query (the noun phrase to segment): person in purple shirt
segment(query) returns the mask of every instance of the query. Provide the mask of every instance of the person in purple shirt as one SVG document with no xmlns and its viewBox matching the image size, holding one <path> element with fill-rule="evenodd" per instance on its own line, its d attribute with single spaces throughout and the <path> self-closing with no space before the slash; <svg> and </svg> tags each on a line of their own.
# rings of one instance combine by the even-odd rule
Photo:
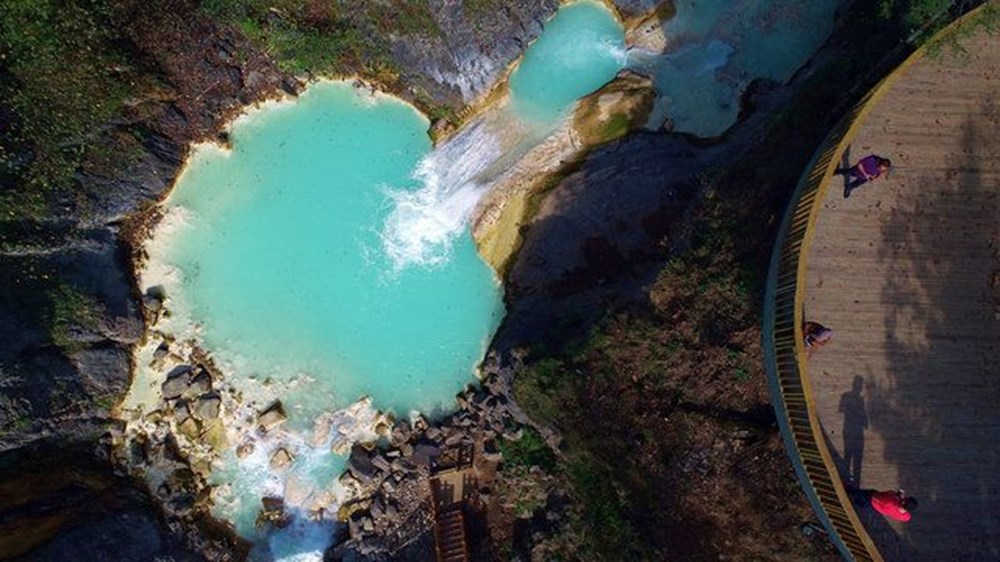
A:
<svg viewBox="0 0 1000 562">
<path fill-rule="evenodd" d="M 845 187 L 844 196 L 846 198 L 850 196 L 851 191 L 870 181 L 872 181 L 882 176 L 889 171 L 891 164 L 891 160 L 872 154 L 860 160 L 855 166 L 848 168 L 840 168 L 835 171 L 835 174 L 846 175 L 850 180 Z"/>
</svg>

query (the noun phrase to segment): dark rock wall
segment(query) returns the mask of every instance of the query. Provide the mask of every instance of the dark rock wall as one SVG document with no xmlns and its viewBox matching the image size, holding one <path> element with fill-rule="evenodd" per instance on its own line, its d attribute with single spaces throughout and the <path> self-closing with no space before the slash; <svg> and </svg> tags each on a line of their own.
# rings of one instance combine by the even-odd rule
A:
<svg viewBox="0 0 1000 562">
<path fill-rule="evenodd" d="M 456 108 L 471 102 L 491 88 L 502 75 L 504 71 L 542 31 L 542 24 L 554 14 L 559 5 L 559 0 L 487 0 L 474 2 L 451 0 L 430 0 L 430 7 L 438 27 L 438 33 L 426 35 L 406 35 L 395 38 L 393 42 L 393 57 L 403 72 L 406 81 L 422 88 L 436 101 Z"/>
</svg>

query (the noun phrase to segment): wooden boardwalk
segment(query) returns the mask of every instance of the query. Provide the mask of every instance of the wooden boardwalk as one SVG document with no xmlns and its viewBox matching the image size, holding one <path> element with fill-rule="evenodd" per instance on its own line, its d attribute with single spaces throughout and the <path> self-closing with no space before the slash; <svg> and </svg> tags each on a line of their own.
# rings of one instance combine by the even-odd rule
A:
<svg viewBox="0 0 1000 562">
<path fill-rule="evenodd" d="M 810 358 L 809 371 L 819 416 L 842 473 L 859 479 L 861 488 L 905 489 L 921 502 L 910 524 L 891 523 L 863 508 L 858 512 L 887 561 L 967 561 L 1000 560 L 1000 37 L 983 33 L 962 42 L 969 55 L 924 58 L 913 65 L 875 106 L 854 137 L 848 158 L 852 163 L 871 152 L 893 159 L 891 178 L 866 185 L 843 199 L 843 178 L 834 176 L 820 211 L 809 257 L 805 293 L 805 319 L 818 321 L 836 331 L 833 342 Z"/>
</svg>

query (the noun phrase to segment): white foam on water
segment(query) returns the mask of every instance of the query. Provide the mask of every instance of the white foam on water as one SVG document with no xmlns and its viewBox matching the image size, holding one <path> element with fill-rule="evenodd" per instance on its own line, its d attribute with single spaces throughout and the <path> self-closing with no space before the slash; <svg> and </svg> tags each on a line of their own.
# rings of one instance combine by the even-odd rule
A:
<svg viewBox="0 0 1000 562">
<path fill-rule="evenodd" d="M 211 479 L 222 484 L 213 490 L 213 510 L 216 516 L 235 522 L 240 533 L 247 537 L 257 534 L 253 528 L 263 497 L 281 497 L 284 501 L 284 509 L 290 519 L 289 525 L 281 529 L 269 529 L 257 546 L 255 559 L 300 562 L 321 560 L 323 551 L 331 545 L 338 507 L 352 497 L 355 491 L 338 481 L 352 443 L 375 440 L 378 436 L 374 428 L 380 424 L 388 426 L 390 420 L 373 408 L 371 398 L 365 397 L 346 408 L 318 416 L 312 433 L 276 429 L 264 434 L 251 425 L 243 427 L 232 440 L 243 445 L 252 444 L 253 450 L 243 458 L 239 458 L 231 451 L 221 460 Z M 271 469 L 271 458 L 280 449 L 286 449 L 294 459 L 289 467 Z M 246 405 L 236 417 L 254 419 L 254 409 Z"/>
<path fill-rule="evenodd" d="M 604 40 L 599 43 L 600 49 L 609 54 L 617 62 L 620 67 L 625 68 L 629 63 L 630 53 L 630 49 L 621 44 L 608 40 Z"/>
<path fill-rule="evenodd" d="M 411 265 L 432 266 L 447 261 L 454 240 L 462 234 L 476 206 L 488 187 L 481 176 L 502 154 L 500 139 L 484 121 L 478 121 L 439 146 L 422 160 L 413 175 L 421 186 L 415 190 L 387 188 L 393 207 L 386 221 L 381 236 L 384 248 L 397 271 Z"/>
</svg>

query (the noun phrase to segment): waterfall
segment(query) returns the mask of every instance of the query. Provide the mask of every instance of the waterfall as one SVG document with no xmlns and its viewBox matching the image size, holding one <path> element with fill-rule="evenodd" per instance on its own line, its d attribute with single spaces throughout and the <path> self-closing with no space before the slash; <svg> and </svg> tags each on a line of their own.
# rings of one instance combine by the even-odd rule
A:
<svg viewBox="0 0 1000 562">
<path fill-rule="evenodd" d="M 415 191 L 390 188 L 388 192 L 393 208 L 386 220 L 382 233 L 383 248 L 397 270 L 409 265 L 428 266 L 445 261 L 450 252 L 452 242 L 462 232 L 484 191 L 483 172 L 501 156 L 500 140 L 487 122 L 481 120 L 466 128 L 424 157 L 413 174 L 421 186 Z"/>
</svg>

